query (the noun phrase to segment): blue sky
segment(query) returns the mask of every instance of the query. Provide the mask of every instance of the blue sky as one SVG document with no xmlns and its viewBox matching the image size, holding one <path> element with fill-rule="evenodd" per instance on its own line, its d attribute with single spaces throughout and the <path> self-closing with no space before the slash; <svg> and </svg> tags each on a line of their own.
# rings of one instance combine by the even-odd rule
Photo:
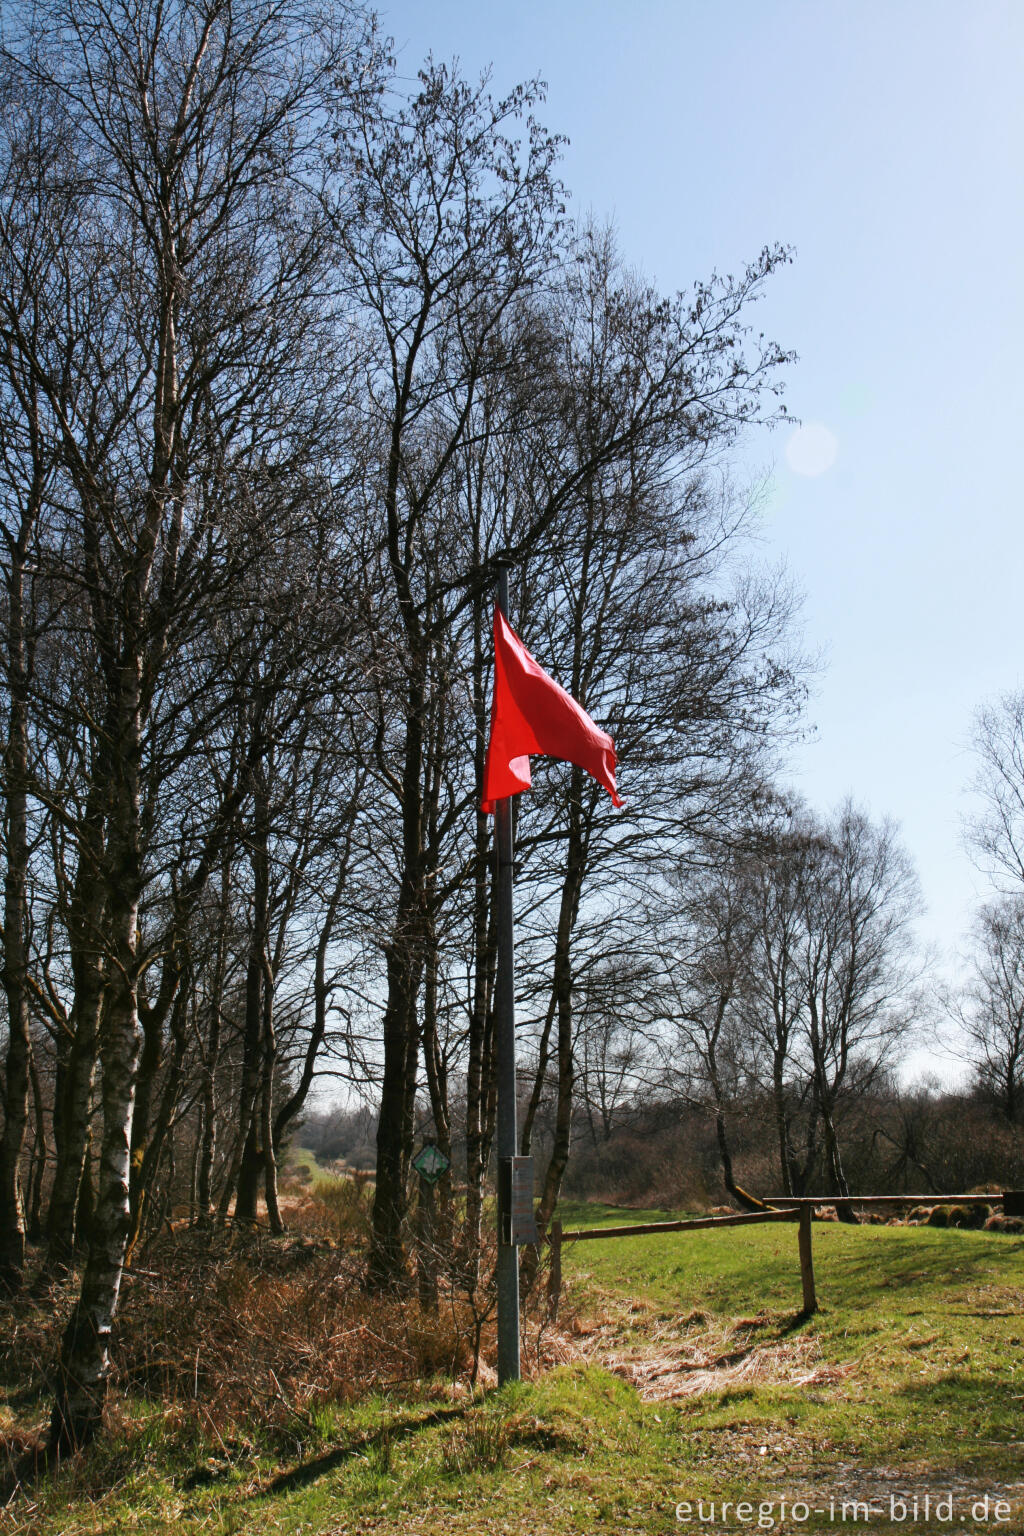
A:
<svg viewBox="0 0 1024 1536">
<path fill-rule="evenodd" d="M 787 408 L 835 438 L 832 467 L 804 474 L 815 437 L 791 443 L 787 428 L 748 443 L 743 470 L 774 472 L 765 524 L 766 554 L 784 556 L 805 595 L 805 638 L 828 662 L 809 712 L 816 736 L 793 757 L 793 780 L 812 803 L 825 808 L 850 791 L 876 815 L 893 814 L 919 867 L 929 911 L 921 932 L 947 954 L 955 947 L 981 884 L 959 846 L 959 819 L 968 806 L 971 714 L 980 702 L 1024 681 L 1024 537 L 1020 490 L 1024 372 L 1024 6 L 1021 0 L 855 0 L 633 0 L 632 4 L 525 0 L 489 6 L 454 0 L 426 5 L 403 0 L 380 10 L 409 76 L 429 50 L 474 75 L 493 62 L 495 90 L 537 73 L 550 87 L 541 120 L 570 139 L 563 170 L 578 209 L 615 220 L 626 256 L 665 289 L 682 288 L 713 270 L 734 271 L 771 241 L 795 246 L 796 262 L 775 280 L 756 314 L 758 327 L 800 356 L 788 375 Z"/>
</svg>

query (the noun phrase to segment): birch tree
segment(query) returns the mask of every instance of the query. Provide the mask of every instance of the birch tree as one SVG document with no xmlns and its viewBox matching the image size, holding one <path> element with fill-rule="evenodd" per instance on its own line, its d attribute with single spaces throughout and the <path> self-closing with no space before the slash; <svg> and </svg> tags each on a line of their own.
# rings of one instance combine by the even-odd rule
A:
<svg viewBox="0 0 1024 1536">
<path fill-rule="evenodd" d="M 226 700 L 210 670 L 216 653 L 200 639 L 274 522 L 292 515 L 295 471 L 322 457 L 337 419 L 331 365 L 336 329 L 324 277 L 329 236 L 322 195 L 329 131 L 376 67 L 366 25 L 353 10 L 301 18 L 262 0 L 164 6 L 100 0 L 66 6 L 36 7 L 4 53 L 5 72 L 60 120 L 71 147 L 60 180 L 43 165 L 38 186 L 45 200 L 71 185 L 76 236 L 62 250 L 73 305 L 50 308 L 38 333 L 24 315 L 5 314 L 5 343 L 47 403 L 69 527 L 62 549 L 68 577 L 84 594 L 83 626 L 97 661 L 97 781 L 102 785 L 103 839 L 90 875 L 103 912 L 104 1001 L 99 1026 L 103 1128 L 95 1218 L 80 1298 L 64 1336 L 53 1419 L 54 1442 L 67 1447 L 90 1438 L 102 1416 L 110 1334 L 130 1224 L 128 1169 L 140 1043 L 140 985 L 151 968 L 150 993 L 170 1008 L 181 981 L 174 935 L 140 930 L 140 911 L 160 870 L 161 786 L 180 757 L 181 686 L 188 688 L 194 730 L 209 729 Z M 242 772 L 193 805 L 168 913 L 179 928 L 203 891 L 247 784 Z M 61 367 L 39 337 L 62 342 Z M 37 113 L 28 134 L 46 131 Z"/>
</svg>

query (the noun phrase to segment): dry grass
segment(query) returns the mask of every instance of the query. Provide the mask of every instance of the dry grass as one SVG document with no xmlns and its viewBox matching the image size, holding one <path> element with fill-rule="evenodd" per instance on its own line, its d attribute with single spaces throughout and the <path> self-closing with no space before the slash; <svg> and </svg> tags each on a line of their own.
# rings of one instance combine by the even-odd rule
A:
<svg viewBox="0 0 1024 1536">
<path fill-rule="evenodd" d="M 413 1301 L 366 1294 L 363 1259 L 309 1238 L 274 1242 L 266 1238 L 186 1233 L 165 1239 L 147 1254 L 146 1267 L 126 1273 L 112 1356 L 114 1385 L 123 1393 L 169 1404 L 195 1404 L 215 1420 L 276 1422 L 325 1400 L 337 1401 L 439 1374 L 455 1376 L 468 1367 L 468 1331 L 455 1306 L 426 1316 Z M 45 1364 L 55 1357 L 70 1298 L 63 1293 L 24 1299 L 11 1308 L 2 1359 L 3 1373 L 26 1396 L 46 1390 Z"/>
<path fill-rule="evenodd" d="M 766 1311 L 752 1317 L 735 1319 L 711 1318 L 698 1311 L 683 1317 L 649 1315 L 638 1338 L 632 1319 L 625 1327 L 613 1319 L 582 1331 L 582 1356 L 629 1381 L 644 1400 L 655 1401 L 694 1398 L 743 1386 L 777 1384 L 800 1387 L 837 1382 L 849 1374 L 852 1367 L 827 1363 L 822 1359 L 820 1343 L 814 1335 L 791 1335 L 791 1317 Z"/>
<path fill-rule="evenodd" d="M 485 1278 L 475 1294 L 441 1274 L 437 1311 L 422 1311 L 416 1296 L 371 1295 L 365 1287 L 368 1192 L 353 1181 L 339 1181 L 288 1198 L 289 1236 L 183 1229 L 153 1241 L 138 1264 L 125 1274 L 112 1351 L 112 1413 L 116 1418 L 132 1400 L 160 1404 L 168 1424 L 192 1425 L 216 1448 L 250 1434 L 276 1451 L 290 1454 L 315 1439 L 320 1408 L 414 1387 L 430 1395 L 495 1381 L 493 1297 Z M 4 1304 L 0 1314 L 0 1374 L 11 1408 L 32 1404 L 37 1416 L 49 1398 L 48 1372 L 76 1294 L 75 1280 Z M 545 1324 L 543 1287 L 537 1287 L 524 1350 L 524 1366 L 531 1375 L 571 1354 Z M 46 1428 L 0 1407 L 0 1460 L 19 1460 L 42 1441 Z"/>
<path fill-rule="evenodd" d="M 363 1288 L 363 1258 L 303 1242 L 283 1245 L 257 1240 L 238 1250 L 197 1252 L 182 1241 L 162 1254 L 151 1276 L 135 1276 L 120 1327 L 117 1354 L 118 1375 L 126 1390 L 171 1401 L 201 1399 L 233 1416 L 274 1415 L 329 1399 L 338 1400 L 440 1373 L 456 1376 L 466 1364 L 465 1341 L 453 1312 L 425 1318 L 409 1301 L 369 1296 Z"/>
</svg>

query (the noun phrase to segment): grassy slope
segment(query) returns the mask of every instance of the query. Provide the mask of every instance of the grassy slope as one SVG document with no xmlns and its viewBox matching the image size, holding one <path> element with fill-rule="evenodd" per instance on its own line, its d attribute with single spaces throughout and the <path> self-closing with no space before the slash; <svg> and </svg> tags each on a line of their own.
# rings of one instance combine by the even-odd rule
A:
<svg viewBox="0 0 1024 1536">
<path fill-rule="evenodd" d="M 888 1509 L 889 1493 L 953 1493 L 955 1526 L 986 1491 L 1011 1503 L 1012 1518 L 983 1528 L 1024 1532 L 1024 1457 L 1022 1453 L 1024 1240 L 980 1232 L 824 1225 L 813 1229 L 820 1312 L 809 1324 L 796 1321 L 799 1287 L 795 1226 L 775 1226 L 585 1244 L 566 1254 L 567 1298 L 579 1315 L 575 1345 L 596 1360 L 613 1358 L 644 1381 L 646 1391 L 691 1379 L 693 1363 L 715 1363 L 730 1379 L 702 1396 L 644 1401 L 629 1383 L 594 1363 L 573 1362 L 532 1383 L 473 1402 L 374 1400 L 343 1412 L 326 1408 L 308 1428 L 303 1458 L 284 1469 L 243 1441 L 211 1457 L 153 1414 L 140 1414 L 129 1437 L 95 1455 L 85 1471 L 69 1472 L 35 1512 L 22 1506 L 6 1516 L 10 1531 L 80 1536 L 86 1532 L 286 1532 L 335 1536 L 505 1532 L 644 1532 L 757 1529 L 758 1506 L 748 1522 L 676 1523 L 677 1500 L 774 1501 L 774 1530 L 938 1530 L 941 1523 L 840 1520 L 842 1500 L 876 1499 Z M 778 1501 L 800 1499 L 836 1514 L 780 1523 Z M 639 1217 L 595 1207 L 564 1212 L 566 1226 Z M 100 1493 L 112 1475 L 120 1486 Z"/>
</svg>

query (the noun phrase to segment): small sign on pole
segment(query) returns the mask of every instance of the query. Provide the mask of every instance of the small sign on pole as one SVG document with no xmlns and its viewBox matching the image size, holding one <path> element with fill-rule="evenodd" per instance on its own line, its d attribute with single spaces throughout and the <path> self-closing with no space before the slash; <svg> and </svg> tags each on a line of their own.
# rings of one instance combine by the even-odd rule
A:
<svg viewBox="0 0 1024 1536">
<path fill-rule="evenodd" d="M 413 1160 L 413 1167 L 426 1182 L 432 1185 L 446 1172 L 450 1165 L 449 1159 L 434 1144 L 426 1144 Z"/>
<path fill-rule="evenodd" d="M 539 1242 L 533 1207 L 534 1181 L 533 1159 L 529 1155 L 500 1158 L 499 1173 L 501 1183 L 499 1205 L 501 1219 L 500 1241 L 505 1245 L 518 1246 Z"/>
</svg>

